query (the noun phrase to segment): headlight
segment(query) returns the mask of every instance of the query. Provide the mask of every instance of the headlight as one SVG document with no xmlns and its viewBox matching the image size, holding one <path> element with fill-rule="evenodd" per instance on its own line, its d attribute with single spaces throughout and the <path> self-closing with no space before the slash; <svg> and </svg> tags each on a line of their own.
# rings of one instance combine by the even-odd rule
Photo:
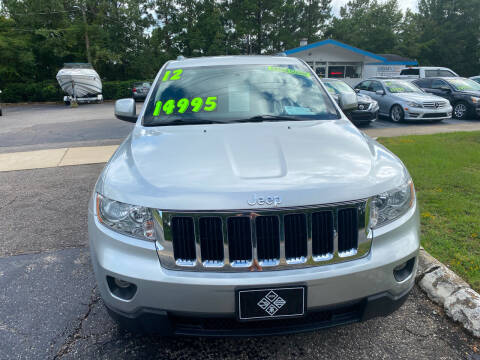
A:
<svg viewBox="0 0 480 360">
<path fill-rule="evenodd" d="M 479 104 L 480 102 L 480 98 L 478 97 L 471 97 L 472 102 L 475 104 Z"/>
<path fill-rule="evenodd" d="M 415 199 L 415 192 L 413 182 L 408 175 L 408 180 L 403 185 L 374 197 L 371 204 L 370 223 L 372 228 L 377 228 L 387 224 L 388 223 L 393 221 L 403 215 L 414 205 Z"/>
<path fill-rule="evenodd" d="M 422 104 L 421 104 L 414 102 L 409 102 L 408 105 L 410 107 L 418 108 L 422 108 L 423 107 Z"/>
<path fill-rule="evenodd" d="M 117 232 L 130 236 L 145 240 L 155 240 L 155 233 L 153 224 L 152 213 L 150 209 L 140 206 L 131 205 L 113 200 L 107 198 L 97 193 L 96 200 L 96 211 L 98 220 L 104 225 Z"/>
</svg>

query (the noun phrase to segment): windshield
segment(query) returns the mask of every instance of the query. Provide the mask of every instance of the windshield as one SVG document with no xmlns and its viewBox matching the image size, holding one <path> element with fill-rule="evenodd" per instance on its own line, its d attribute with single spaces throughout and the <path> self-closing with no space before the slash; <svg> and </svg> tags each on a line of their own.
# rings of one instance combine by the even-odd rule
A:
<svg viewBox="0 0 480 360">
<path fill-rule="evenodd" d="M 328 91 L 334 94 L 338 95 L 348 93 L 355 93 L 355 92 L 349 85 L 342 81 L 325 81 L 324 84 Z"/>
<path fill-rule="evenodd" d="M 455 90 L 460 91 L 480 91 L 480 84 L 472 80 L 468 79 L 465 79 L 459 78 L 457 79 L 446 79 L 447 82 L 453 86 Z"/>
<path fill-rule="evenodd" d="M 421 93 L 422 91 L 416 86 L 406 81 L 398 80 L 393 80 L 389 81 L 385 81 L 384 83 L 386 88 L 388 92 L 393 93 Z"/>
<path fill-rule="evenodd" d="M 335 119 L 340 117 L 335 107 L 326 93 L 306 67 L 293 65 L 286 66 L 274 65 L 238 65 L 234 66 L 212 66 L 168 69 L 161 74 L 145 111 L 143 125 L 148 126 L 193 124 L 210 122 L 226 123 L 240 121 L 263 121 Z"/>
</svg>

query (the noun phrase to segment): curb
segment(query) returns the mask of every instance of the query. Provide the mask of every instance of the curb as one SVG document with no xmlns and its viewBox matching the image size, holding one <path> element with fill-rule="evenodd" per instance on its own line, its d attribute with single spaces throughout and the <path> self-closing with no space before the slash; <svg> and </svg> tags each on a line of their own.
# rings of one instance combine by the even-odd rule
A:
<svg viewBox="0 0 480 360">
<path fill-rule="evenodd" d="M 444 308 L 447 316 L 456 321 L 461 323 L 464 328 L 476 337 L 480 338 L 480 295 L 470 287 L 467 283 L 451 270 L 432 256 L 421 247 L 419 254 L 419 263 L 416 278 L 417 283 L 430 299 Z"/>
</svg>

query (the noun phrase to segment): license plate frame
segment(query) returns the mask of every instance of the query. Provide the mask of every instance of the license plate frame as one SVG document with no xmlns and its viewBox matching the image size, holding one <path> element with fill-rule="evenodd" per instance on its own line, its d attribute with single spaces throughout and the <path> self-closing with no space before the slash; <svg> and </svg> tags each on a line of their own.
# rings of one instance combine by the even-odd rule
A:
<svg viewBox="0 0 480 360">
<path fill-rule="evenodd" d="M 269 320 L 285 318 L 300 318 L 305 316 L 307 306 L 306 302 L 307 298 L 307 290 L 306 286 L 291 286 L 287 287 L 262 288 L 248 289 L 238 289 L 236 295 L 236 317 L 238 321 L 246 322 L 250 321 Z"/>
</svg>

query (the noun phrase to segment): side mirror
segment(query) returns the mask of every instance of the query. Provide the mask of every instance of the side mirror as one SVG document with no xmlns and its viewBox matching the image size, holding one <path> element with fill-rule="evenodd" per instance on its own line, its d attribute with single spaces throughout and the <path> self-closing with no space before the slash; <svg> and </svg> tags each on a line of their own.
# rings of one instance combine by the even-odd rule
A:
<svg viewBox="0 0 480 360">
<path fill-rule="evenodd" d="M 380 96 L 381 96 L 385 95 L 385 91 L 383 90 L 379 90 L 375 91 L 376 94 Z"/>
<path fill-rule="evenodd" d="M 447 93 L 451 92 L 451 89 L 447 86 L 443 86 L 439 88 L 441 89 L 440 90 Z"/>
<path fill-rule="evenodd" d="M 358 108 L 358 102 L 356 93 L 344 93 L 339 95 L 339 99 L 338 101 L 339 105 L 343 112 L 344 111 L 350 111 Z"/>
<path fill-rule="evenodd" d="M 360 90 L 359 88 L 355 88 L 354 90 L 357 94 L 358 92 L 359 94 Z"/>
<path fill-rule="evenodd" d="M 135 100 L 133 99 L 129 98 L 127 99 L 122 99 L 118 100 L 115 102 L 114 113 L 117 118 L 124 121 L 135 123 L 137 120 Z"/>
</svg>

